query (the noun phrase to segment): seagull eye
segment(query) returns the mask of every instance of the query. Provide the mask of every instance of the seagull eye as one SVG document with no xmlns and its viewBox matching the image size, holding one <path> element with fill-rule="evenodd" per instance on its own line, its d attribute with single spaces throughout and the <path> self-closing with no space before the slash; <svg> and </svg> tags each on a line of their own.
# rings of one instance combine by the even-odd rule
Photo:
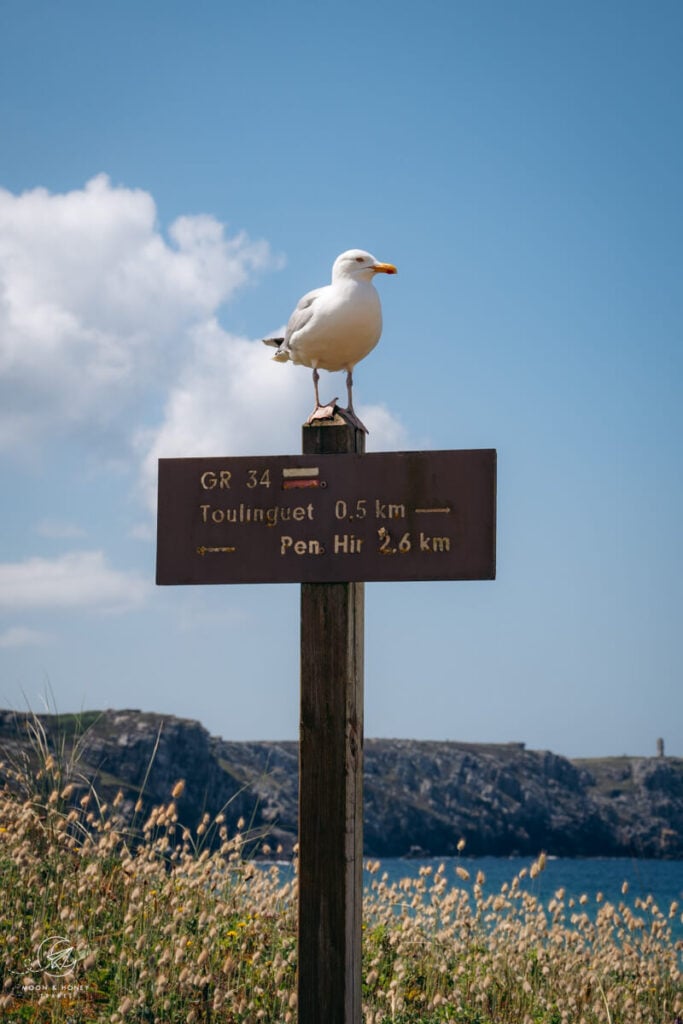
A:
<svg viewBox="0 0 683 1024">
<path fill-rule="evenodd" d="M 355 260 L 356 262 L 361 263 L 365 262 L 365 258 L 360 256 L 358 257 L 356 257 Z"/>
</svg>

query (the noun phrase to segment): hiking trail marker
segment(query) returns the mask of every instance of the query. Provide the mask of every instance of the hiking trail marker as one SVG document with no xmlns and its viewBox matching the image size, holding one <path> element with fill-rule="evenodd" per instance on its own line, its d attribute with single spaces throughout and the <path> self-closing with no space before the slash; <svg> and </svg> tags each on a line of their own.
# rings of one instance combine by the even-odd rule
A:
<svg viewBox="0 0 683 1024">
<path fill-rule="evenodd" d="M 160 459 L 156 580 L 159 585 L 293 582 L 301 584 L 301 686 L 299 763 L 298 1024 L 362 1024 L 361 931 L 362 927 L 364 582 L 371 581 L 495 579 L 496 451 L 486 450 L 383 453 L 365 454 L 365 434 L 339 418 L 303 426 L 302 456 Z"/>
</svg>

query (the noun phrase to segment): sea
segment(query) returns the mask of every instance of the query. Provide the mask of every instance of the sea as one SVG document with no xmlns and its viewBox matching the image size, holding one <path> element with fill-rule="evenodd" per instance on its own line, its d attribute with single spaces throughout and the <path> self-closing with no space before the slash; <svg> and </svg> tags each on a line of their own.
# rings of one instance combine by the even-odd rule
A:
<svg viewBox="0 0 683 1024">
<path fill-rule="evenodd" d="M 380 867 L 371 874 L 366 867 L 373 860 L 366 857 L 364 884 L 369 884 L 386 873 L 388 883 L 419 876 L 421 869 L 430 868 L 435 872 L 443 863 L 446 875 L 455 887 L 466 888 L 473 885 L 479 872 L 484 874 L 483 890 L 485 895 L 498 893 L 503 885 L 527 869 L 519 884 L 546 905 L 560 887 L 565 890 L 565 905 L 572 896 L 577 902 L 584 895 L 589 899 L 581 909 L 589 912 L 600 906 L 596 898 L 602 893 L 602 900 L 618 904 L 621 900 L 633 907 L 637 898 L 644 899 L 651 895 L 660 911 L 668 917 L 673 903 L 678 905 L 670 919 L 674 939 L 683 939 L 683 860 L 669 860 L 614 858 L 573 858 L 547 857 L 544 869 L 532 878 L 530 871 L 535 857 L 472 857 L 460 856 L 428 859 L 385 859 L 379 861 Z M 470 876 L 469 882 L 462 880 L 455 871 L 458 867 L 466 869 Z M 627 893 L 621 892 L 624 882 L 628 883 Z"/>
<path fill-rule="evenodd" d="M 480 871 L 485 875 L 483 890 L 485 895 L 498 893 L 503 885 L 524 872 L 519 885 L 545 904 L 562 888 L 566 906 L 572 897 L 578 902 L 583 895 L 588 899 L 580 908 L 589 913 L 596 911 L 602 901 L 618 904 L 621 900 L 634 908 L 636 899 L 651 896 L 664 916 L 668 917 L 674 939 L 683 941 L 683 860 L 668 860 L 616 858 L 566 858 L 547 856 L 544 869 L 532 878 L 530 868 L 537 858 L 527 857 L 475 857 L 459 856 L 438 858 L 393 858 L 379 859 L 379 867 L 375 870 L 375 858 L 365 858 L 364 885 L 368 886 L 385 875 L 388 884 L 407 878 L 417 878 L 426 867 L 435 872 L 443 863 L 447 877 L 454 887 L 465 888 L 473 886 Z M 292 872 L 291 864 L 281 864 L 280 869 L 283 880 Z M 465 868 L 470 877 L 465 881 L 456 874 L 456 868 Z M 626 894 L 622 890 L 625 882 L 629 885 Z"/>
<path fill-rule="evenodd" d="M 623 882 L 628 882 L 628 895 L 634 898 L 652 895 L 662 911 L 668 910 L 672 902 L 678 901 L 683 912 L 683 860 L 630 859 L 626 858 L 566 858 L 547 856 L 544 870 L 532 879 L 528 873 L 536 858 L 528 857 L 474 857 L 461 856 L 429 859 L 389 858 L 379 861 L 380 866 L 374 877 L 387 872 L 389 883 L 403 878 L 420 876 L 421 869 L 428 867 L 435 871 L 441 864 L 445 864 L 446 874 L 458 886 L 467 885 L 456 874 L 456 867 L 466 868 L 474 882 L 479 871 L 485 874 L 484 890 L 488 893 L 500 891 L 502 884 L 510 882 L 525 869 L 527 873 L 521 882 L 522 886 L 542 900 L 550 899 L 560 886 L 566 890 L 566 899 L 572 896 L 578 899 L 583 893 L 591 899 L 601 892 L 606 900 L 613 902 L 622 898 Z M 373 877 L 367 871 L 367 863 L 373 863 L 372 858 L 365 858 L 366 882 Z"/>
</svg>

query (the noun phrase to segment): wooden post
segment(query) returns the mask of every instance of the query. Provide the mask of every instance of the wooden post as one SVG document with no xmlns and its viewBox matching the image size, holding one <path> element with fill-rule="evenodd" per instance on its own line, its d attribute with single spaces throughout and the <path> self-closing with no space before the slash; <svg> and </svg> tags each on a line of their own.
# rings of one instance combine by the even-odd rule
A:
<svg viewBox="0 0 683 1024">
<path fill-rule="evenodd" d="M 362 813 L 363 747 L 364 583 L 302 583 L 301 588 L 301 699 L 299 765 L 299 906 L 298 929 L 298 1024 L 361 1024 L 361 952 L 363 821 Z M 365 434 L 337 418 L 333 421 L 303 427 L 303 454 L 364 453 Z"/>
</svg>

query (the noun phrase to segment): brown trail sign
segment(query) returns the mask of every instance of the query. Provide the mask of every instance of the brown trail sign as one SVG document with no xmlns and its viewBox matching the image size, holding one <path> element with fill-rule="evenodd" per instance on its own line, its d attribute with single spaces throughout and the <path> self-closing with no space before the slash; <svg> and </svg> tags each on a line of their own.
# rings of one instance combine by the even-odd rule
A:
<svg viewBox="0 0 683 1024">
<path fill-rule="evenodd" d="M 491 450 L 348 454 L 343 458 L 323 452 L 280 457 L 161 459 L 159 465 L 158 584 L 187 584 L 276 582 L 350 582 L 416 580 L 488 579 L 495 576 L 495 452 Z M 306 431 L 343 429 L 326 426 Z"/>
<path fill-rule="evenodd" d="M 496 452 L 488 450 L 364 454 L 365 433 L 337 419 L 304 427 L 302 456 L 238 458 L 165 459 L 159 461 L 157 584 L 300 582 L 301 586 L 301 690 L 299 764 L 299 903 L 298 1024 L 361 1024 L 361 988 L 364 581 L 491 579 L 495 578 Z"/>
</svg>

